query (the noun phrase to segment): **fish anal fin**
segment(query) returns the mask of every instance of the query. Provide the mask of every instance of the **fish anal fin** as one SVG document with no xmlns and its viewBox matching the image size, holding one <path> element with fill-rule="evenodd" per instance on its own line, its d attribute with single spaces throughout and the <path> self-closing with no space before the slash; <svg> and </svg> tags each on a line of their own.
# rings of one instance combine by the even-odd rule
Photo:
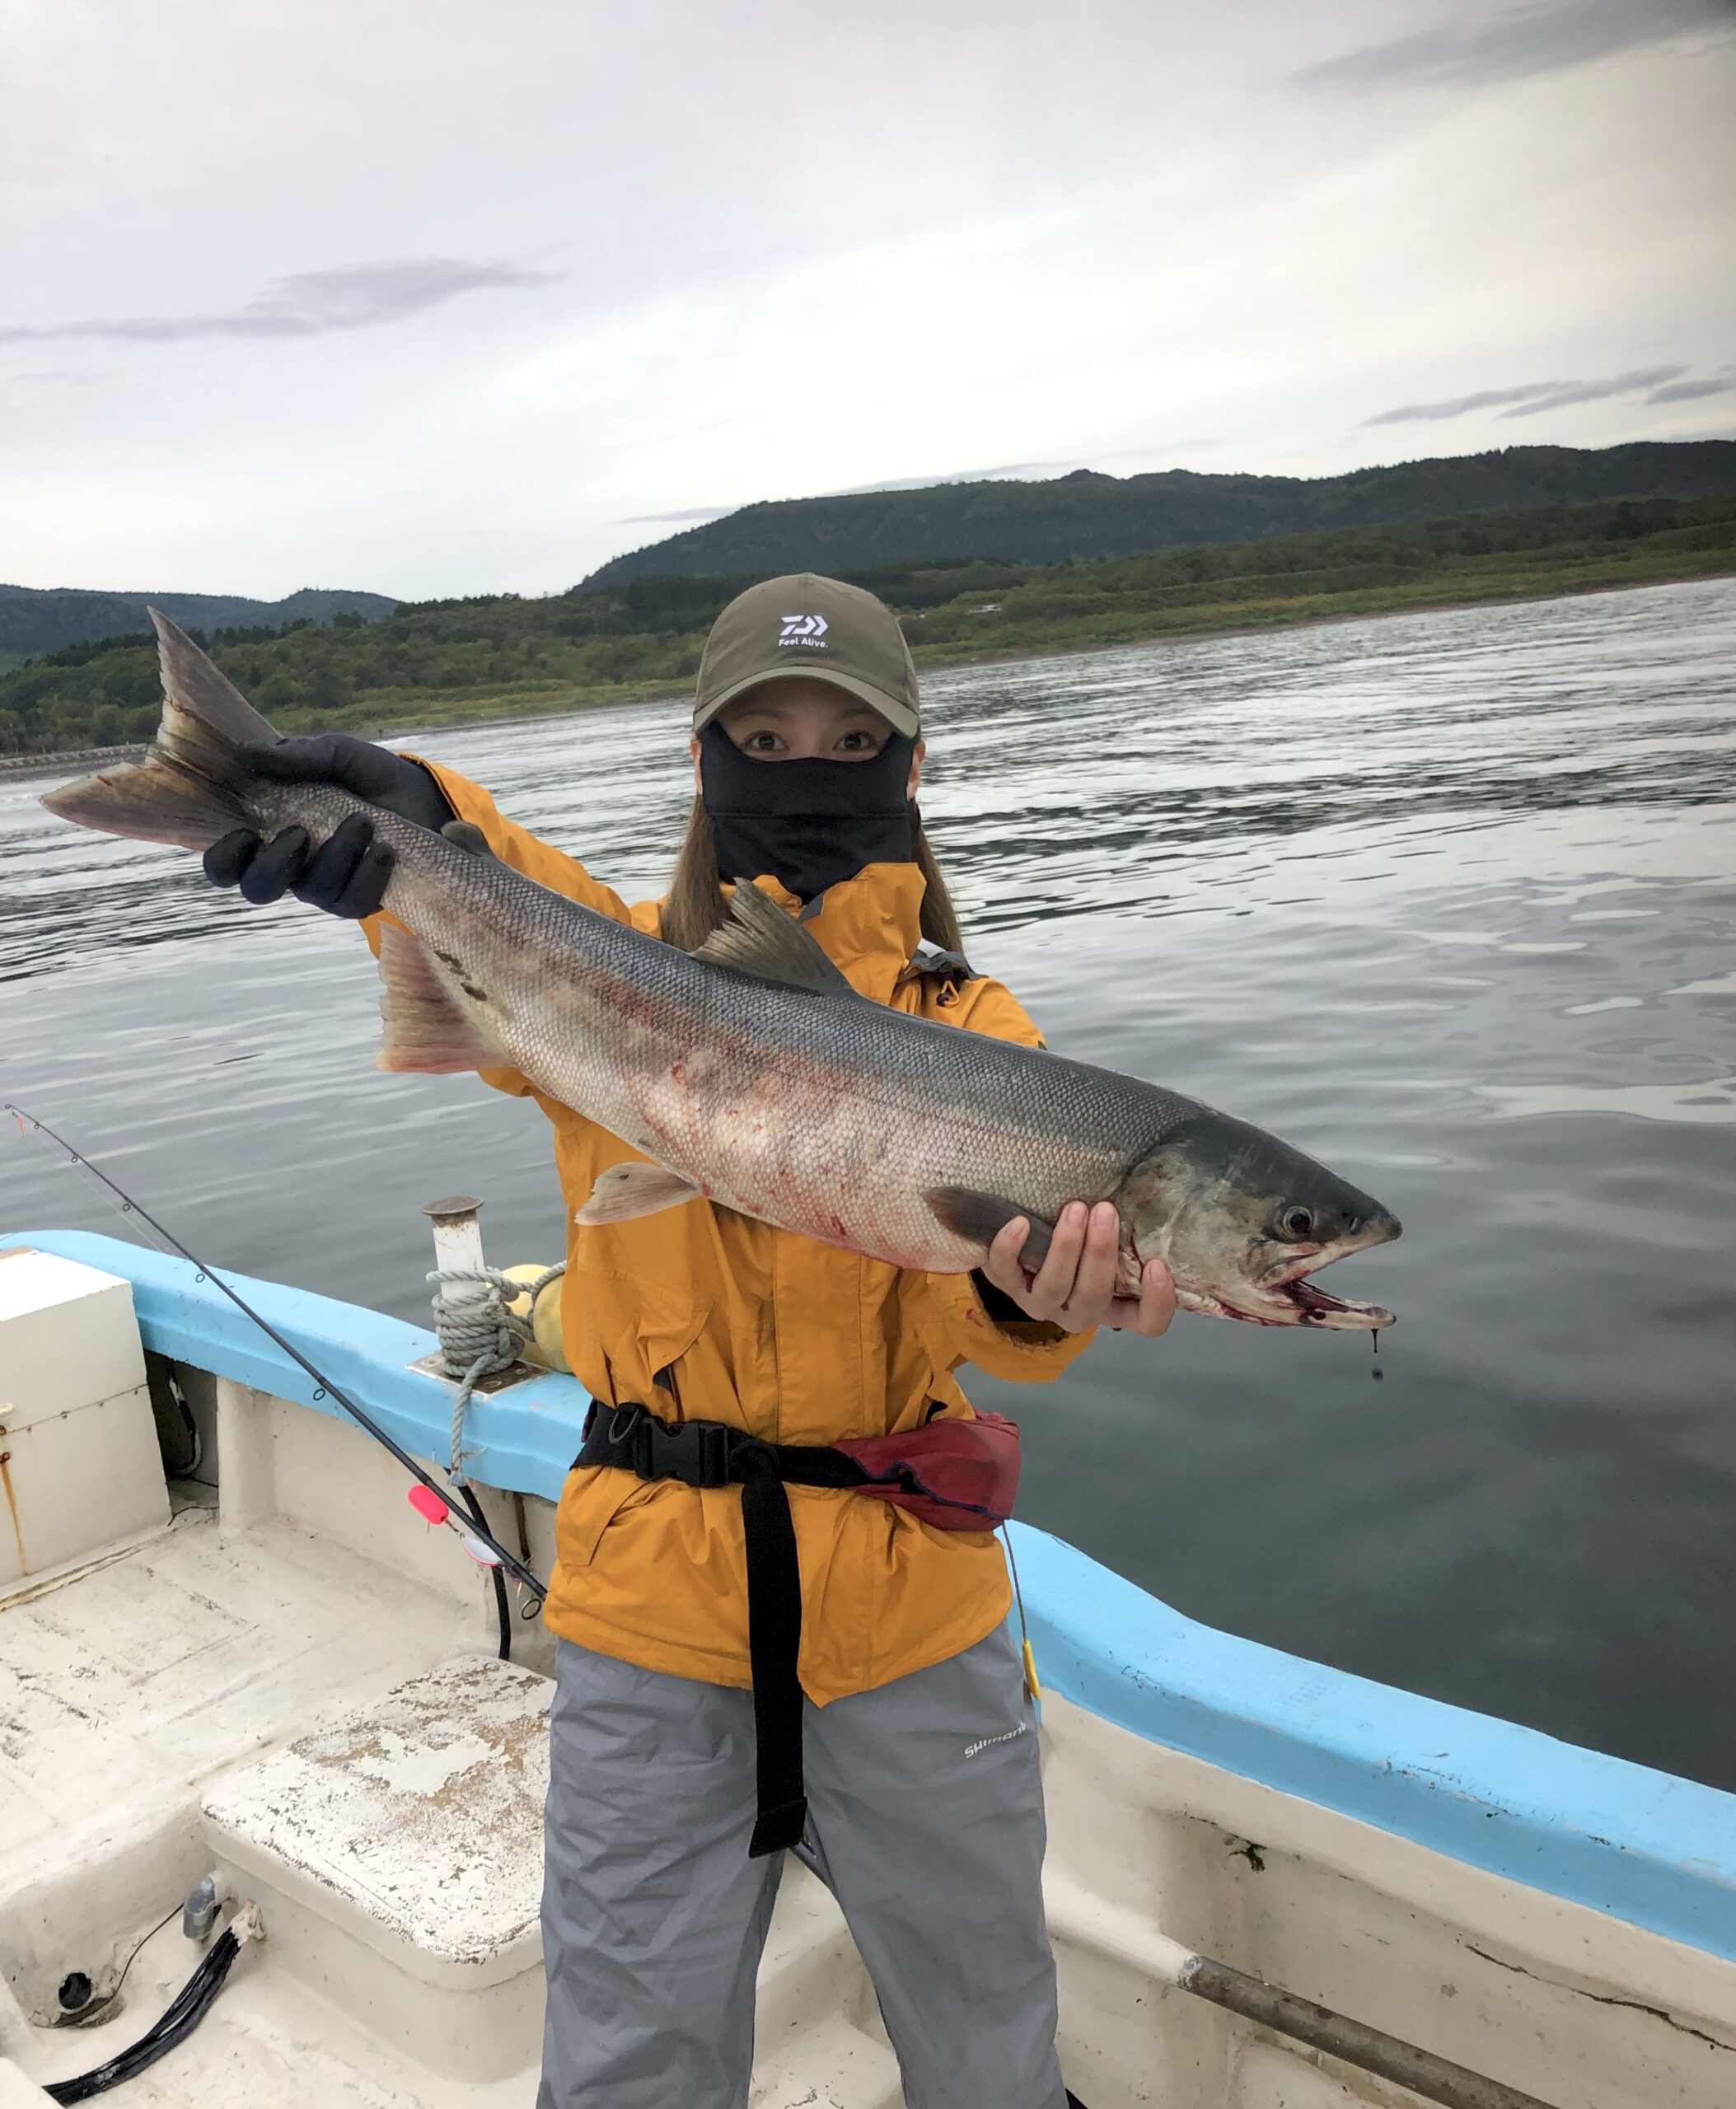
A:
<svg viewBox="0 0 1736 2109">
<path fill-rule="evenodd" d="M 694 957 L 765 980 L 833 994 L 855 994 L 848 980 L 810 933 L 756 886 L 744 881 L 735 885 L 729 919 L 694 951 Z"/>
<path fill-rule="evenodd" d="M 701 1197 L 701 1189 L 682 1175 L 648 1161 L 626 1161 L 611 1167 L 600 1174 L 585 1204 L 573 1218 L 580 1226 L 591 1227 L 633 1220 Z"/>
<path fill-rule="evenodd" d="M 1054 1225 L 1032 1210 L 1004 1197 L 963 1187 L 949 1185 L 925 1189 L 924 1199 L 943 1228 L 967 1242 L 987 1248 L 1008 1223 L 1018 1217 L 1024 1217 L 1031 1226 L 1021 1255 L 1021 1264 L 1027 1271 L 1035 1272 L 1047 1256 Z"/>
<path fill-rule="evenodd" d="M 381 1008 L 384 1032 L 377 1066 L 392 1073 L 452 1073 L 501 1066 L 506 1058 L 488 1039 L 449 989 L 423 946 L 399 926 L 384 922 L 380 928 Z"/>
</svg>

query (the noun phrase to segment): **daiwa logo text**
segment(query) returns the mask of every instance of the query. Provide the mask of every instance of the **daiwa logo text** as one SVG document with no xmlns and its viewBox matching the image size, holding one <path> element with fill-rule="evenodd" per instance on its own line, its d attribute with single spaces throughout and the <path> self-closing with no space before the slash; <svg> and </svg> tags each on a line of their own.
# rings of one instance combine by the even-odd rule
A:
<svg viewBox="0 0 1736 2109">
<path fill-rule="evenodd" d="M 829 626 L 825 617 L 817 615 L 787 615 L 781 618 L 783 627 L 778 641 L 779 647 L 792 646 L 826 649 L 822 641 Z"/>
</svg>

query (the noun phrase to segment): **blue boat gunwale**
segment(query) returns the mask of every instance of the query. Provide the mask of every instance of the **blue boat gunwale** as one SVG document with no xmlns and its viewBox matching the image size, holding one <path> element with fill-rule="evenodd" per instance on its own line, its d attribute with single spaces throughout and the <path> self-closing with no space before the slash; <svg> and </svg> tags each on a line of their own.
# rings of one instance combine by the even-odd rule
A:
<svg viewBox="0 0 1736 2109">
<path fill-rule="evenodd" d="M 1192 1621 L 1070 1546 L 1032 1527 L 1013 1523 L 1026 1608 L 1046 1687 L 1138 1736 L 1515 1882 L 1736 1962 L 1736 1795 L 1562 1742 L 1537 1731 L 1304 1660 Z M 0 1233 L 0 1249 L 27 1245 L 128 1279 L 144 1344 L 153 1352 L 340 1418 L 342 1410 L 189 1262 L 96 1233 L 49 1230 Z M 450 1429 L 452 1388 L 409 1365 L 435 1350 L 430 1331 L 363 1307 L 225 1270 L 224 1278 L 414 1455 L 443 1457 Z M 549 1374 L 472 1403 L 466 1422 L 472 1475 L 499 1488 L 556 1499 L 578 1446 L 587 1396 L 572 1378 Z"/>
</svg>

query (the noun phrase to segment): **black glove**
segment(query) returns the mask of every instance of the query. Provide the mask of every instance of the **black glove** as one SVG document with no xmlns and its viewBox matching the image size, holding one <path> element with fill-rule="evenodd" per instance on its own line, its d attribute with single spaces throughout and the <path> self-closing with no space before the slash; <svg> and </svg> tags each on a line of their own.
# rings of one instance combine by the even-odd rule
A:
<svg viewBox="0 0 1736 2109">
<path fill-rule="evenodd" d="M 317 848 L 301 826 L 290 826 L 265 841 L 253 829 L 237 829 L 212 844 L 204 853 L 204 871 L 213 884 L 238 887 L 244 899 L 257 905 L 275 901 L 288 891 L 302 901 L 353 920 L 376 913 L 382 904 L 394 858 L 363 814 L 350 816 Z M 255 775 L 281 783 L 328 783 L 430 830 L 438 830 L 454 816 L 433 774 L 414 761 L 348 734 L 335 733 L 270 743 L 246 743 L 238 750 L 242 764 Z"/>
</svg>

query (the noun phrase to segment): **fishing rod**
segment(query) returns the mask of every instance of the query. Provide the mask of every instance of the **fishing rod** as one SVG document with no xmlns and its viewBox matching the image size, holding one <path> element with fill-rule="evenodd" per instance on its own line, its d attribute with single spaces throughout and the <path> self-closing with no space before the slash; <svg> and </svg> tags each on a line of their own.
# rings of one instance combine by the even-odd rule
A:
<svg viewBox="0 0 1736 2109">
<path fill-rule="evenodd" d="M 26 1125 L 65 1152 L 71 1163 L 91 1175 L 120 1203 L 122 1213 L 136 1216 L 180 1256 L 196 1268 L 198 1280 L 210 1282 L 313 1381 L 315 1401 L 328 1396 L 399 1462 L 433 1500 L 419 1502 L 414 1489 L 408 1497 L 419 1514 L 434 1525 L 452 1522 L 452 1508 L 462 1506 L 456 1489 L 443 1487 L 402 1446 L 226 1281 L 170 1232 L 105 1172 L 49 1125 L 10 1100 L 3 1106 L 17 1120 L 21 1135 Z M 459 1536 L 473 1537 L 496 1565 L 540 1602 L 548 1592 L 531 1569 L 511 1553 L 490 1533 L 475 1502 L 466 1517 L 471 1528 Z"/>
</svg>

